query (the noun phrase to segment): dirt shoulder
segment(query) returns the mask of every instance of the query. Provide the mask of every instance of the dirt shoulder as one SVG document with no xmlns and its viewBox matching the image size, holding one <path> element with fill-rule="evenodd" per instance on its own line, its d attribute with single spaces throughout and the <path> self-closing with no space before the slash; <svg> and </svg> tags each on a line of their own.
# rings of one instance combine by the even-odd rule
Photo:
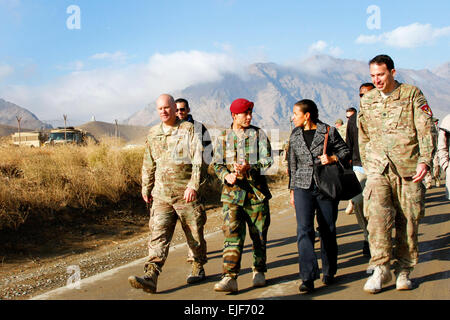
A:
<svg viewBox="0 0 450 320">
<path fill-rule="evenodd" d="M 81 278 L 86 278 L 145 257 L 147 253 L 148 231 L 148 215 L 145 207 L 132 209 L 110 210 L 101 214 L 69 221 L 63 224 L 58 224 L 43 226 L 35 226 L 33 230 L 25 230 L 18 234 L 2 234 L 1 238 L 9 240 L 4 242 L 0 251 L 0 299 L 27 299 L 50 290 L 64 286 L 72 272 L 68 271 L 68 267 L 74 265 L 79 267 L 81 274 Z M 208 219 L 205 228 L 205 235 L 221 229 L 222 221 L 221 204 L 208 204 L 206 210 Z M 185 242 L 184 234 L 178 223 L 171 245 L 175 245 Z M 271 192 L 275 194 L 286 190 L 286 184 L 282 182 L 275 184 L 271 184 Z"/>
</svg>

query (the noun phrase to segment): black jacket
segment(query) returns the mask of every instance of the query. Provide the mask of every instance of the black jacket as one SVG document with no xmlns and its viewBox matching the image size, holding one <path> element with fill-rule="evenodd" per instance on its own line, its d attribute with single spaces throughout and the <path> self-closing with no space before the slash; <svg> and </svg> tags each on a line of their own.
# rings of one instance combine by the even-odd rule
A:
<svg viewBox="0 0 450 320">
<path fill-rule="evenodd" d="M 356 111 L 349 119 L 347 124 L 346 135 L 346 142 L 350 149 L 351 153 L 352 165 L 355 166 L 362 166 L 360 155 L 358 140 L 357 114 Z"/>
<path fill-rule="evenodd" d="M 323 148 L 325 135 L 329 126 L 330 128 L 327 149 L 327 155 L 336 155 L 341 163 L 348 167 L 348 163 L 350 159 L 350 150 L 339 134 L 337 133 L 337 129 L 319 121 L 313 140 L 309 149 L 306 144 L 303 134 L 303 129 L 297 126 L 292 132 L 289 141 L 288 159 L 289 177 L 289 189 L 309 189 L 313 178 L 314 166 L 321 165 L 320 161 L 318 157 L 323 154 Z"/>
</svg>

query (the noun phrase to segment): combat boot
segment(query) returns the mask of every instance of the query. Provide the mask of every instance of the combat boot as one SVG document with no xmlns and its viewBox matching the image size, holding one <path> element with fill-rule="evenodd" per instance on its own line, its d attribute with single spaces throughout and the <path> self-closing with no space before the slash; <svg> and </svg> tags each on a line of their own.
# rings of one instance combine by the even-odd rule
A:
<svg viewBox="0 0 450 320">
<path fill-rule="evenodd" d="M 226 276 L 223 277 L 221 281 L 215 284 L 214 289 L 215 291 L 220 292 L 237 292 L 238 290 L 237 281 L 236 279 L 226 275 Z"/>
<path fill-rule="evenodd" d="M 129 282 L 132 287 L 138 289 L 142 289 L 146 292 L 150 293 L 154 293 L 156 292 L 157 284 L 158 273 L 156 269 L 157 268 L 149 268 L 143 277 L 134 276 L 130 276 L 128 279 Z"/>
<path fill-rule="evenodd" d="M 396 289 L 399 290 L 411 290 L 412 288 L 412 283 L 410 279 L 409 278 L 409 272 L 407 271 L 401 271 L 397 276 L 396 285 Z"/>
<path fill-rule="evenodd" d="M 388 283 L 392 278 L 392 276 L 390 271 L 389 266 L 383 265 L 379 266 L 375 266 L 374 269 L 373 273 L 368 279 L 364 286 L 364 291 L 365 291 L 372 294 L 380 292 L 382 288 L 382 285 Z"/>
<path fill-rule="evenodd" d="M 202 281 L 206 278 L 204 269 L 202 264 L 199 263 L 194 261 L 192 264 L 192 269 L 190 274 L 187 278 L 187 283 L 190 284 L 196 283 Z"/>
<path fill-rule="evenodd" d="M 261 272 L 254 270 L 253 273 L 253 287 L 260 287 L 265 286 L 266 282 L 265 275 L 263 272 Z"/>
</svg>

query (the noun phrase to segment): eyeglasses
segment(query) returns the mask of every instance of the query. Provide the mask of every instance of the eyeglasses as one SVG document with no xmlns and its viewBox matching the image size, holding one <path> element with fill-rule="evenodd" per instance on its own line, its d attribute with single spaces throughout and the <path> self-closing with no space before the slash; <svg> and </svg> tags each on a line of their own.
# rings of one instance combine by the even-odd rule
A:
<svg viewBox="0 0 450 320">
<path fill-rule="evenodd" d="M 187 109 L 183 107 L 184 108 L 179 108 L 178 107 L 177 112 L 183 112 Z"/>
</svg>

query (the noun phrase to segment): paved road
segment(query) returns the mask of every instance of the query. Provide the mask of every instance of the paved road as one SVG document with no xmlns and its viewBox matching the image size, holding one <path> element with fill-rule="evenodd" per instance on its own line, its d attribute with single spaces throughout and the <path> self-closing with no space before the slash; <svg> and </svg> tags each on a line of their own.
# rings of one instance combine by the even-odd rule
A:
<svg viewBox="0 0 450 320">
<path fill-rule="evenodd" d="M 357 224 L 355 215 L 346 215 L 344 211 L 346 203 L 341 203 L 337 227 L 339 250 L 337 283 L 328 287 L 323 286 L 320 280 L 315 281 L 316 291 L 311 294 L 298 294 L 298 271 L 296 239 L 296 225 L 293 208 L 287 205 L 288 199 L 287 191 L 279 193 L 271 202 L 273 207 L 280 207 L 272 211 L 272 223 L 269 230 L 267 286 L 262 288 L 252 288 L 251 283 L 251 243 L 247 241 L 243 257 L 241 274 L 238 280 L 239 291 L 236 295 L 213 292 L 213 286 L 220 278 L 222 257 L 221 252 L 223 237 L 222 232 L 216 232 L 207 236 L 209 262 L 205 266 L 208 280 L 196 285 L 187 285 L 185 279 L 191 268 L 185 261 L 187 250 L 186 245 L 179 245 L 172 248 L 163 271 L 158 280 L 158 294 L 150 294 L 131 288 L 127 281 L 128 275 L 142 275 L 144 258 L 129 264 L 95 276 L 81 280 L 79 289 L 63 287 L 36 297 L 33 299 L 68 300 L 100 300 L 104 299 L 137 300 L 229 300 L 264 299 L 313 300 L 450 300 L 450 233 L 450 201 L 445 201 L 443 188 L 433 188 L 427 192 L 426 216 L 421 222 L 419 239 L 420 261 L 412 274 L 415 290 L 399 292 L 395 290 L 395 279 L 390 282 L 381 293 L 374 295 L 367 294 L 362 289 L 368 276 L 366 272 L 368 260 L 361 255 L 363 236 Z M 319 244 L 316 241 L 316 252 L 320 257 Z"/>
</svg>

